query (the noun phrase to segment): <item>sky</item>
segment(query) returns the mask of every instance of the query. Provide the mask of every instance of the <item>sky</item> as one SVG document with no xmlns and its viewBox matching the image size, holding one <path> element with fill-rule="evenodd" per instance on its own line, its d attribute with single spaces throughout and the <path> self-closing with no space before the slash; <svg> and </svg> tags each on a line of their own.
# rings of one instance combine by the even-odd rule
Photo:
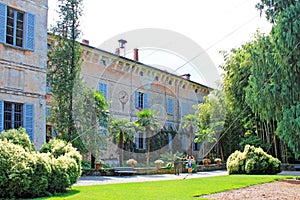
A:
<svg viewBox="0 0 300 200">
<path fill-rule="evenodd" d="M 258 28 L 262 32 L 267 33 L 271 30 L 271 26 L 264 17 L 260 17 L 260 12 L 254 7 L 259 0 L 188 0 L 184 1 L 180 0 L 153 0 L 149 1 L 135 0 L 108 0 L 104 1 L 94 0 L 83 0 L 84 8 L 84 13 L 81 20 L 82 39 L 88 39 L 91 46 L 99 47 L 106 41 L 113 37 L 122 33 L 138 29 L 150 28 L 165 29 L 176 32 L 183 35 L 192 40 L 204 49 L 211 59 L 216 67 L 223 63 L 223 58 L 219 51 L 223 50 L 228 51 L 232 48 L 238 47 L 251 39 L 251 38 Z M 48 24 L 53 24 L 55 16 L 55 11 L 58 0 L 49 0 Z M 166 64 L 159 61 L 160 57 L 148 52 L 145 59 L 139 61 L 149 64 L 153 63 L 158 64 Z M 116 47 L 119 45 L 116 40 Z M 151 61 L 151 57 L 156 60 Z M 129 43 L 135 41 L 127 41 Z"/>
</svg>

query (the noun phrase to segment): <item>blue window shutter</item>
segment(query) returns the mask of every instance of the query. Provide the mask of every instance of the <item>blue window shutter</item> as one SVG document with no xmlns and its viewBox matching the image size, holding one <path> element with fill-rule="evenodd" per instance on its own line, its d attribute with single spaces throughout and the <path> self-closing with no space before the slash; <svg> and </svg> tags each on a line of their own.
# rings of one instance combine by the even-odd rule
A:
<svg viewBox="0 0 300 200">
<path fill-rule="evenodd" d="M 172 114 L 172 99 L 168 99 L 168 103 L 167 110 L 168 114 Z"/>
<path fill-rule="evenodd" d="M 5 43 L 6 41 L 6 28 L 7 12 L 7 8 L 6 4 L 0 2 L 0 43 Z"/>
<path fill-rule="evenodd" d="M 107 98 L 107 84 L 103 84 L 103 94 L 105 98 L 106 100 Z"/>
<path fill-rule="evenodd" d="M 51 116 L 50 109 L 52 107 L 47 106 L 46 109 L 46 117 L 47 117 Z"/>
<path fill-rule="evenodd" d="M 26 46 L 26 49 L 31 50 L 33 51 L 34 49 L 34 43 L 35 27 L 35 15 L 30 13 L 26 13 L 26 44 L 25 42 Z"/>
<path fill-rule="evenodd" d="M 100 91 L 105 98 L 106 100 L 107 98 L 107 84 L 103 83 L 99 83 L 99 93 Z"/>
<path fill-rule="evenodd" d="M 182 102 L 182 108 L 181 106 L 182 110 L 182 116 L 185 116 L 186 114 L 186 103 Z"/>
<path fill-rule="evenodd" d="M 34 141 L 34 105 L 32 104 L 25 104 L 24 107 L 24 126 L 32 142 Z"/>
<path fill-rule="evenodd" d="M 139 134 L 137 134 L 139 133 L 135 134 L 135 137 L 136 149 L 139 149 Z"/>
<path fill-rule="evenodd" d="M 52 134 L 52 137 L 56 137 L 56 133 L 54 127 L 52 127 L 52 132 L 51 130 Z"/>
<path fill-rule="evenodd" d="M 135 104 L 136 108 L 139 108 L 139 93 L 137 90 L 135 93 L 136 96 L 135 100 L 136 98 Z"/>
<path fill-rule="evenodd" d="M 143 96 L 144 103 L 143 101 L 144 105 L 144 108 L 148 108 L 148 96 L 145 92 Z"/>
<path fill-rule="evenodd" d="M 4 128 L 4 101 L 0 101 L 0 132 L 2 132 Z"/>
</svg>

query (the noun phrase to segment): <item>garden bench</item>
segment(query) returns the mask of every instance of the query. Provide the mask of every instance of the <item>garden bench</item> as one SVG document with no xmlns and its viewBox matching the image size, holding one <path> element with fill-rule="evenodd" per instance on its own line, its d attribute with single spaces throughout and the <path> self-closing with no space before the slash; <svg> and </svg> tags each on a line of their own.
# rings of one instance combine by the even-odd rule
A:
<svg viewBox="0 0 300 200">
<path fill-rule="evenodd" d="M 134 174 L 137 172 L 131 167 L 115 167 L 114 170 L 115 173 L 119 175 L 125 175 Z"/>
<path fill-rule="evenodd" d="M 300 171 L 300 164 L 294 164 L 294 168 L 296 171 Z"/>
</svg>

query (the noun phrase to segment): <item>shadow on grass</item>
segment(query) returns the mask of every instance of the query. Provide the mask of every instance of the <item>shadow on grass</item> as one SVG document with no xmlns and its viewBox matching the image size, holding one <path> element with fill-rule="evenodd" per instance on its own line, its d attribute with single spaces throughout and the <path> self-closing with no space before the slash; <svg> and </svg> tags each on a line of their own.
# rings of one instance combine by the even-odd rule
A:
<svg viewBox="0 0 300 200">
<path fill-rule="evenodd" d="M 35 200 L 46 200 L 50 198 L 53 198 L 54 197 L 58 199 L 60 198 L 64 199 L 63 198 L 72 196 L 77 194 L 81 192 L 80 191 L 75 189 L 68 189 L 66 193 L 62 193 L 51 196 L 44 197 L 32 199 Z"/>
</svg>

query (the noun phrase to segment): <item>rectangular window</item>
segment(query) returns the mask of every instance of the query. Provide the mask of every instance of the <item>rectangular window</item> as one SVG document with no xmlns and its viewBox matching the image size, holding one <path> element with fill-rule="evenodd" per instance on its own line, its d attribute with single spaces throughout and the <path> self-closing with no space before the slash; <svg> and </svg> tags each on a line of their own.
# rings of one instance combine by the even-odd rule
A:
<svg viewBox="0 0 300 200">
<path fill-rule="evenodd" d="M 104 99 L 107 99 L 107 84 L 105 83 L 99 83 L 99 92 L 103 94 L 102 95 L 106 98 Z"/>
<path fill-rule="evenodd" d="M 9 44 L 20 47 L 23 47 L 23 43 L 24 23 L 24 13 L 21 12 L 9 7 L 7 7 L 7 19 L 6 38 L 6 43 Z"/>
<path fill-rule="evenodd" d="M 146 137 L 145 133 L 137 133 L 135 137 L 136 147 L 138 149 L 145 149 L 146 147 L 146 139 L 145 135 Z"/>
<path fill-rule="evenodd" d="M 148 105 L 147 94 L 145 93 L 136 91 L 136 108 L 143 109 L 148 107 Z"/>
<path fill-rule="evenodd" d="M 30 138 L 32 142 L 34 138 L 34 105 L 32 104 L 23 104 L 10 102 L 0 101 L 0 132 L 4 130 L 6 130 L 14 128 L 24 127 Z"/>
<path fill-rule="evenodd" d="M 11 45 L 16 47 L 23 48 L 34 51 L 34 37 L 35 19 L 35 15 L 34 15 L 30 13 L 26 13 L 13 8 L 9 7 L 5 4 L 0 2 L 0 42 Z"/>
<path fill-rule="evenodd" d="M 173 100 L 172 99 L 168 99 L 167 102 L 168 106 L 167 104 L 167 113 L 170 115 L 174 114 L 173 113 Z"/>
<path fill-rule="evenodd" d="M 14 103 L 8 102 L 4 102 L 4 130 L 15 128 L 15 129 L 21 127 L 23 123 L 23 104 Z"/>
<path fill-rule="evenodd" d="M 143 135 L 141 132 L 139 135 L 139 144 L 138 148 L 140 149 L 144 149 L 144 145 L 142 144 L 144 144 L 144 140 Z"/>
<path fill-rule="evenodd" d="M 195 151 L 199 151 L 200 149 L 200 143 L 193 143 L 193 150 Z"/>
</svg>

